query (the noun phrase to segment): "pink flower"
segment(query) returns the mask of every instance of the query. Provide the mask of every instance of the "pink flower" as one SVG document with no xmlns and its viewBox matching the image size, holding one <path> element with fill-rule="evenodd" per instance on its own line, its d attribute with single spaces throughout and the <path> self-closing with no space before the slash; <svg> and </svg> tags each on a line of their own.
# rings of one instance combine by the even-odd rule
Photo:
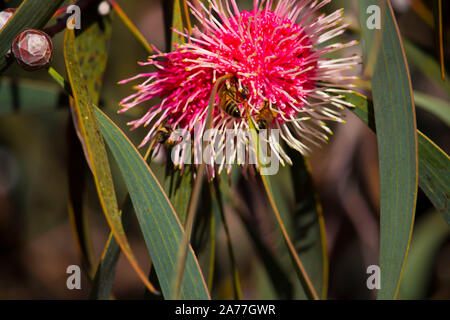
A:
<svg viewBox="0 0 450 320">
<path fill-rule="evenodd" d="M 162 102 L 150 107 L 143 117 L 129 123 L 133 128 L 153 124 L 141 146 L 154 139 L 162 125 L 173 130 L 179 129 L 191 132 L 196 124 L 204 130 L 209 101 L 216 80 L 225 75 L 233 76 L 224 86 L 235 100 L 239 112 L 233 115 L 221 102 L 219 93 L 213 115 L 213 126 L 218 134 L 212 138 L 218 150 L 223 150 L 224 142 L 218 137 L 227 129 L 248 131 L 250 117 L 258 129 L 270 129 L 268 140 L 271 150 L 282 164 L 292 162 L 273 136 L 276 132 L 288 146 L 304 154 L 309 154 L 311 144 L 319 145 L 328 140 L 327 135 L 332 133 L 324 121 L 344 122 L 340 117 L 340 112 L 347 103 L 338 94 L 350 91 L 353 86 L 350 81 L 357 77 L 345 74 L 361 61 L 358 56 L 330 59 L 329 54 L 356 44 L 356 40 L 345 44 L 329 42 L 346 31 L 347 25 L 342 23 L 343 9 L 328 15 L 319 15 L 318 10 L 332 0 L 305 0 L 255 1 L 252 11 L 239 11 L 235 0 L 210 0 L 208 9 L 198 1 L 195 6 L 190 4 L 191 11 L 198 21 L 198 27 L 194 29 L 191 35 L 184 34 L 187 43 L 178 46 L 170 53 L 159 52 L 140 65 L 156 67 L 156 71 L 138 75 L 121 83 L 141 78 L 147 78 L 142 84 L 137 86 L 138 91 L 121 102 L 123 112 L 153 98 L 161 98 Z M 230 170 L 231 164 L 218 161 L 215 167 L 219 172 L 225 167 Z M 211 154 L 214 160 L 218 154 Z M 215 170 L 212 166 L 212 177 Z"/>
</svg>

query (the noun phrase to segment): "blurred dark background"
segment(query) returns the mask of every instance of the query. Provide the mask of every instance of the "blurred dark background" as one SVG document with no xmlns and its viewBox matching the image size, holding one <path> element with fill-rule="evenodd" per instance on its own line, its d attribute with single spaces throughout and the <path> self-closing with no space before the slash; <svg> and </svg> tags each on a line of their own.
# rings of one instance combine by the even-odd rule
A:
<svg viewBox="0 0 450 320">
<path fill-rule="evenodd" d="M 80 263 L 67 211 L 68 190 L 67 185 L 67 128 L 70 124 L 68 111 L 62 107 L 59 111 L 33 112 L 18 112 L 0 117 L 0 299 L 86 299 L 90 290 L 87 277 L 83 276 L 82 290 L 70 290 L 66 288 L 66 266 Z M 330 264 L 329 299 L 370 299 L 375 296 L 366 287 L 366 266 L 378 263 L 379 203 L 379 186 L 376 136 L 350 112 L 346 112 L 347 124 L 334 126 L 335 134 L 330 143 L 314 153 L 310 160 L 313 176 L 323 206 Z M 399 297 L 410 297 L 411 291 L 418 292 L 413 298 L 450 299 L 450 230 L 421 191 L 419 191 L 412 254 L 423 265 L 423 285 L 422 290 L 402 288 Z M 147 60 L 146 52 L 118 19 L 114 17 L 113 32 L 102 94 L 102 107 L 126 133 L 126 122 L 142 113 L 144 106 L 119 117 L 116 114 L 118 101 L 131 93 L 131 85 L 116 85 L 118 81 L 143 71 L 135 62 Z M 242 224 L 231 206 L 225 205 L 240 274 L 244 298 L 251 299 L 276 297 Z M 166 49 L 162 7 L 160 0 L 118 0 L 120 4 L 149 42 L 162 50 Z M 437 59 L 435 30 L 424 19 L 415 1 L 393 1 L 402 34 L 419 48 Z M 84 172 L 87 178 L 85 207 L 88 211 L 97 260 L 103 249 L 109 230 L 97 200 L 95 188 L 88 172 Z M 113 289 L 116 299 L 143 298 L 144 288 L 126 260 L 121 256 Z M 216 274 L 213 298 L 233 298 L 224 233 L 220 231 L 217 252 Z M 436 116 L 417 107 L 418 128 L 448 153 L 450 149 L 449 129 Z M 412 64 L 411 73 L 414 88 L 450 103 L 450 94 L 431 81 Z M 13 64 L 2 77 L 54 84 L 45 70 L 29 74 Z M 136 223 L 129 234 L 132 246 L 143 266 L 149 266 L 148 254 Z M 269 239 L 277 226 L 271 223 L 269 207 L 257 196 L 252 199 L 259 211 L 260 227 L 267 231 Z M 356 1 L 333 1 L 327 10 L 345 6 L 347 20 L 358 26 Z M 56 70 L 65 73 L 62 55 L 62 33 L 54 38 L 55 55 L 53 65 Z M 145 135 L 146 129 L 139 129 L 128 134 L 136 144 Z M 450 14 L 448 2 L 444 0 L 444 19 L 446 31 L 450 26 Z M 164 174 L 163 165 L 155 161 L 151 167 L 161 180 Z M 125 195 L 125 189 L 119 179 L 116 187 L 120 200 Z M 430 244 L 430 250 L 414 249 L 423 241 Z M 115 176 L 121 176 L 113 162 L 112 169 Z M 438 228 L 443 229 L 441 238 L 435 239 Z M 432 10 L 431 1 L 423 1 L 428 10 Z M 360 37 L 355 33 L 349 32 L 347 38 Z M 446 59 L 448 63 L 450 47 L 446 47 Z M 445 43 L 450 43 L 447 31 Z"/>
</svg>

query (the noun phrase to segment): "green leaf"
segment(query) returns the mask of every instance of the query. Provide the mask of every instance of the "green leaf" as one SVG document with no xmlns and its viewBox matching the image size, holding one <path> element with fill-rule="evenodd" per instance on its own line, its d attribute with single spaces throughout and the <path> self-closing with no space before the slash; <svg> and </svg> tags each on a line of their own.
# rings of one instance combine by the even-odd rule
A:
<svg viewBox="0 0 450 320">
<path fill-rule="evenodd" d="M 410 253 L 405 267 L 404 278 L 400 287 L 399 297 L 402 299 L 413 300 L 427 299 L 427 292 L 433 272 L 433 268 L 436 256 L 443 243 L 447 239 L 450 234 L 450 228 L 437 212 L 431 212 L 416 225 L 412 240 Z"/>
<path fill-rule="evenodd" d="M 103 17 L 98 14 L 97 9 L 98 3 L 94 2 L 82 11 L 81 19 L 83 22 L 82 29 L 78 30 L 74 45 L 79 53 L 81 71 L 84 77 L 88 94 L 92 100 L 92 103 L 97 105 L 100 99 L 100 93 L 102 85 L 102 79 L 106 66 L 108 55 L 108 45 L 111 35 L 111 24 L 110 17 Z M 76 240 L 81 252 L 82 259 L 88 267 L 89 273 L 91 279 L 97 278 L 96 281 L 106 282 L 105 280 L 99 279 L 95 267 L 97 263 L 94 261 L 94 257 L 89 235 L 90 235 L 87 213 L 83 209 L 83 192 L 84 190 L 82 180 L 84 169 L 83 149 L 77 147 L 78 141 L 71 141 L 77 139 L 75 134 L 71 140 L 69 154 L 70 152 L 69 163 L 76 168 L 69 169 L 69 211 L 71 218 Z M 106 296 L 109 297 L 112 292 L 105 292 L 102 297 Z M 94 281 L 93 288 L 93 292 L 97 286 Z M 79 130 L 79 126 L 74 126 L 75 130 Z M 82 136 L 82 132 L 78 131 L 78 136 Z M 83 145 L 85 150 L 87 145 Z"/>
<path fill-rule="evenodd" d="M 372 79 L 375 117 L 377 132 L 381 187 L 380 196 L 381 219 L 380 250 L 381 288 L 378 293 L 378 299 L 396 299 L 411 239 L 416 206 L 418 181 L 418 152 L 414 102 L 412 95 L 412 87 L 407 64 L 393 10 L 389 1 L 360 0 L 360 6 L 364 9 L 373 4 L 380 4 L 385 6 L 381 42 Z M 361 18 L 363 29 L 363 37 L 374 32 L 365 27 L 367 16 L 363 9 Z"/>
<path fill-rule="evenodd" d="M 120 247 L 111 232 L 101 259 L 97 267 L 89 297 L 90 300 L 109 300 L 111 296 L 116 269 L 118 260 L 121 252 Z"/>
<path fill-rule="evenodd" d="M 83 22 L 82 29 L 77 31 L 75 44 L 79 53 L 80 65 L 86 84 L 90 96 L 94 104 L 98 106 L 102 85 L 103 75 L 107 65 L 109 44 L 112 32 L 111 16 L 100 16 L 96 10 L 98 3 L 94 2 L 83 10 L 81 19 Z"/>
<path fill-rule="evenodd" d="M 443 151 L 426 136 L 417 130 L 418 140 L 419 164 L 419 185 L 438 211 L 442 214 L 445 220 L 450 224 L 450 211 L 448 205 L 448 200 L 450 197 L 450 157 Z M 345 94 L 345 99 L 356 106 L 350 109 L 352 111 L 375 132 L 373 104 L 365 97 L 359 94 Z"/>
<path fill-rule="evenodd" d="M 172 280 L 175 275 L 178 251 L 183 235 L 183 229 L 168 199 L 159 183 L 146 163 L 138 152 L 128 139 L 106 115 L 96 108 L 95 113 L 104 137 L 122 173 L 135 209 L 142 232 L 153 262 L 164 297 L 169 298 L 172 291 Z M 182 286 L 181 299 L 209 299 L 209 294 L 198 263 L 191 247 L 189 246 Z"/>
<path fill-rule="evenodd" d="M 6 68 L 11 60 L 7 59 L 6 54 L 11 48 L 12 43 L 17 34 L 18 34 L 26 29 L 42 29 L 52 16 L 56 10 L 64 0 L 46 0 L 44 6 L 42 0 L 24 0 L 12 18 L 4 28 L 0 31 L 0 72 Z"/>
<path fill-rule="evenodd" d="M 112 291 L 115 274 L 116 269 L 121 250 L 120 247 L 112 233 L 110 234 L 96 271 L 91 290 L 89 295 L 89 299 L 96 300 L 108 300 L 112 295 Z M 133 212 L 133 208 L 131 200 L 129 196 L 127 196 L 122 207 L 122 222 L 125 232 L 128 232 L 130 222 Z"/>
<path fill-rule="evenodd" d="M 419 150 L 419 155 L 420 159 L 419 164 L 419 184 L 422 189 L 438 211 L 443 215 L 443 217 L 450 226 L 450 209 L 448 206 L 448 202 L 450 198 L 450 159 L 446 153 L 444 152 L 428 138 L 420 132 L 418 132 Z"/>
<path fill-rule="evenodd" d="M 144 273 L 139 266 L 137 261 L 131 250 L 122 225 L 117 203 L 111 172 L 104 143 L 94 113 L 94 105 L 91 98 L 84 78 L 83 77 L 77 48 L 75 44 L 75 36 L 74 31 L 68 29 L 65 34 L 64 43 L 64 55 L 69 81 L 71 86 L 74 103 L 73 114 L 74 122 L 81 134 L 80 139 L 85 148 L 85 152 L 89 166 L 93 175 L 99 198 L 104 214 L 113 233 L 122 250 L 137 273 L 143 282 L 150 290 L 154 290 Z"/>
<path fill-rule="evenodd" d="M 83 22 L 82 28 L 78 33 L 75 39 L 75 45 L 79 54 L 80 62 L 80 66 L 86 85 L 88 93 L 92 100 L 93 104 L 97 105 L 99 101 L 103 74 L 106 68 L 107 58 L 108 43 L 111 36 L 111 22 L 109 17 L 103 17 L 98 14 L 96 9 L 98 2 L 94 2 L 82 11 L 81 19 Z M 84 167 L 83 151 L 74 133 L 69 142 L 69 165 L 69 211 L 78 246 L 80 249 L 82 259 L 87 267 L 89 275 L 93 280 L 95 273 L 95 266 L 94 257 L 88 224 L 88 219 L 87 214 L 83 209 L 83 197 L 84 185 L 83 176 L 85 165 Z M 82 136 L 82 132 L 77 132 L 78 136 Z M 80 126 L 74 126 L 76 130 Z"/>
<path fill-rule="evenodd" d="M 450 103 L 446 101 L 436 98 L 421 92 L 415 91 L 414 96 L 416 104 L 428 112 L 434 115 L 441 120 L 450 127 Z"/>
</svg>

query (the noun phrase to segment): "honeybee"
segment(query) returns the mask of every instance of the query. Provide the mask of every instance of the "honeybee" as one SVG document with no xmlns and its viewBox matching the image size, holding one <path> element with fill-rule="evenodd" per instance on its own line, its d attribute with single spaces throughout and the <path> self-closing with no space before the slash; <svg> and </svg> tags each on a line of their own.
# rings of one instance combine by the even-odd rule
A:
<svg viewBox="0 0 450 320">
<path fill-rule="evenodd" d="M 156 141 L 161 144 L 165 144 L 167 146 L 173 146 L 177 144 L 179 142 L 170 139 L 171 133 L 172 135 L 173 130 L 169 125 L 163 124 L 157 131 L 155 137 Z"/>
<path fill-rule="evenodd" d="M 274 116 L 273 112 L 270 110 L 270 106 L 269 102 L 265 102 L 264 106 L 263 106 L 259 112 L 259 113 L 256 118 L 256 123 L 258 127 L 259 130 L 268 129 L 271 127 Z"/>
<path fill-rule="evenodd" d="M 245 86 L 242 91 L 240 93 L 234 82 L 231 84 L 227 83 L 222 86 L 219 91 L 219 99 L 220 97 L 219 107 L 226 113 L 232 117 L 237 118 L 241 118 L 242 114 L 239 107 L 239 104 L 246 103 L 246 99 L 248 95 L 248 90 Z"/>
</svg>

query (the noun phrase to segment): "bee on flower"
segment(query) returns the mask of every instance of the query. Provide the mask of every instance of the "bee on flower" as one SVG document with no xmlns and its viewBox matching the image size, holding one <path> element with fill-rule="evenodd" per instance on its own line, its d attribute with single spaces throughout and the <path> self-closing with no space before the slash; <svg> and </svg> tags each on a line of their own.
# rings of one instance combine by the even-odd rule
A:
<svg viewBox="0 0 450 320">
<path fill-rule="evenodd" d="M 275 135 L 289 147 L 307 155 L 311 152 L 311 146 L 326 142 L 332 132 L 327 126 L 326 121 L 344 122 L 341 117 L 341 110 L 349 103 L 342 99 L 341 93 L 352 91 L 354 77 L 351 71 L 360 61 L 360 56 L 329 58 L 339 51 L 358 42 L 338 43 L 332 41 L 344 33 L 348 25 L 343 23 L 343 9 L 327 15 L 318 12 L 332 0 L 255 0 L 252 11 L 241 11 L 235 0 L 210 0 L 206 6 L 198 0 L 188 4 L 198 23 L 190 34 L 177 31 L 185 37 L 185 43 L 176 46 L 173 52 L 163 53 L 154 48 L 157 53 L 140 65 L 155 67 L 155 71 L 141 74 L 119 83 L 124 83 L 141 78 L 146 80 L 137 87 L 137 92 L 121 101 L 122 113 L 154 98 L 161 98 L 161 103 L 150 106 L 144 116 L 129 123 L 134 128 L 150 125 L 150 130 L 142 142 L 141 147 L 158 136 L 162 124 L 171 131 L 178 130 L 189 133 L 199 126 L 202 134 L 205 130 L 209 102 L 215 82 L 228 75 L 216 94 L 212 123 L 215 134 L 210 140 L 215 150 L 223 150 L 225 145 L 224 132 L 230 130 L 247 132 L 252 128 L 268 131 L 267 141 L 271 151 L 282 165 L 292 162 Z M 229 173 L 233 164 L 225 161 L 226 157 L 218 157 L 218 152 L 210 153 L 211 160 L 216 160 L 209 168 L 210 178 L 225 168 Z M 240 142 L 251 145 L 244 135 Z M 191 148 L 191 144 L 185 144 L 185 148 Z M 257 152 L 251 147 L 249 153 Z M 192 150 L 183 150 L 188 154 Z M 183 163 L 174 163 L 182 167 Z"/>
</svg>

